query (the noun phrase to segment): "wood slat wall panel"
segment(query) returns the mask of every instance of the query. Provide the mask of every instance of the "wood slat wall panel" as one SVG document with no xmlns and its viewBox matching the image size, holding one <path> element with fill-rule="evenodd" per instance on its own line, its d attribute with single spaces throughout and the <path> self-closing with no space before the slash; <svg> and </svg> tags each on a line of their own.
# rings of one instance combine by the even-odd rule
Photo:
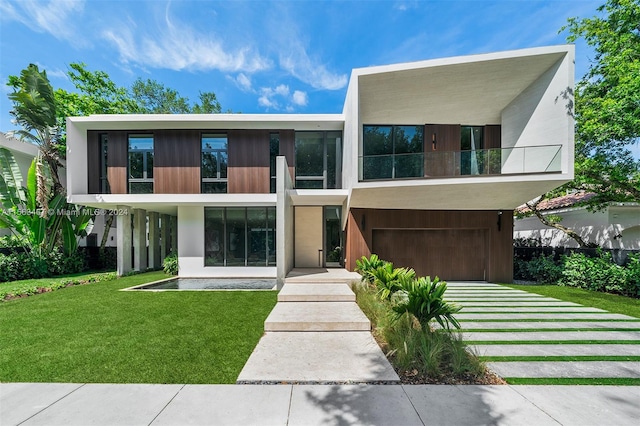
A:
<svg viewBox="0 0 640 426">
<path fill-rule="evenodd" d="M 101 159 L 100 156 L 100 132 L 96 131 L 87 131 L 87 160 L 88 182 L 88 193 L 93 194 L 97 194 L 101 192 L 100 183 Z"/>
<path fill-rule="evenodd" d="M 228 193 L 270 193 L 270 163 L 269 130 L 233 130 L 228 132 Z"/>
<path fill-rule="evenodd" d="M 279 133 L 280 137 L 279 146 L 279 155 L 285 156 L 288 166 L 290 174 L 292 179 L 295 179 L 295 130 L 281 130 Z"/>
<path fill-rule="evenodd" d="M 425 127 L 425 163 L 424 168 L 425 172 L 425 176 L 456 176 L 460 174 L 460 166 L 454 152 L 460 151 L 461 131 L 461 126 L 458 124 L 449 125 L 437 124 L 427 124 Z M 436 137 L 436 150 L 433 146 L 433 137 L 434 133 Z"/>
<path fill-rule="evenodd" d="M 154 193 L 185 194 L 200 193 L 201 147 L 200 132 L 196 130 L 163 130 L 154 132 Z"/>
<path fill-rule="evenodd" d="M 484 148 L 487 149 L 501 148 L 501 125 L 486 125 L 484 128 Z"/>
<path fill-rule="evenodd" d="M 110 131 L 108 134 L 108 144 L 107 151 L 108 161 L 107 176 L 112 194 L 127 194 L 127 176 L 128 154 L 128 140 L 126 131 Z"/>
<path fill-rule="evenodd" d="M 501 225 L 498 231 L 498 211 L 438 211 L 363 209 L 351 209 L 347 222 L 346 263 L 347 268 L 351 270 L 355 269 L 355 261 L 362 256 L 369 256 L 373 249 L 373 230 L 445 230 L 449 231 L 464 230 L 481 230 L 485 233 L 486 276 L 486 280 L 507 282 L 511 281 L 513 260 L 512 247 L 512 228 L 513 224 L 512 211 L 504 211 L 501 217 Z M 415 255 L 413 263 L 418 264 L 425 247 L 417 240 L 404 242 L 407 246 L 406 252 Z M 454 236 L 450 242 L 456 246 L 465 244 L 465 240 L 455 241 L 461 235 L 450 234 Z M 473 266 L 467 265 L 468 271 Z"/>
</svg>

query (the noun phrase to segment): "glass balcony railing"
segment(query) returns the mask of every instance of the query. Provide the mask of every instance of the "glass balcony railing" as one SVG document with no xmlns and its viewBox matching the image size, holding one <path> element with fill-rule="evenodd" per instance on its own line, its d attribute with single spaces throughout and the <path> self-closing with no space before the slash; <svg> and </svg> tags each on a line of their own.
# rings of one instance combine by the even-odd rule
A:
<svg viewBox="0 0 640 426">
<path fill-rule="evenodd" d="M 471 176 L 489 176 L 513 174 L 544 173 L 561 172 L 561 157 L 562 145 L 548 145 L 544 146 L 535 146 L 459 151 L 436 151 L 425 153 L 397 154 L 393 155 L 368 155 L 359 157 L 359 181 L 428 178 L 441 178 Z"/>
</svg>

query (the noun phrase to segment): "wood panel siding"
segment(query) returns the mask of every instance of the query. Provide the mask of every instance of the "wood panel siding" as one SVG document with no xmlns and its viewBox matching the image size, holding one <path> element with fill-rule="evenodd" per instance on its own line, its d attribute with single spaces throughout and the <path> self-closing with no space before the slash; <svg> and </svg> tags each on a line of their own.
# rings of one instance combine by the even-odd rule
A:
<svg viewBox="0 0 640 426">
<path fill-rule="evenodd" d="M 107 162 L 107 177 L 112 194 L 127 194 L 128 144 L 127 131 L 108 131 Z"/>
<path fill-rule="evenodd" d="M 431 231 L 445 231 L 439 234 L 429 234 L 438 242 L 446 241 L 446 247 L 455 247 L 460 250 L 445 249 L 459 270 L 456 274 L 467 277 L 474 275 L 476 279 L 484 279 L 477 273 L 479 261 L 468 261 L 456 253 L 465 253 L 465 247 L 475 247 L 475 256 L 479 256 L 478 247 L 479 232 L 483 234 L 486 246 L 482 256 L 486 271 L 486 279 L 490 281 L 508 282 L 512 280 L 513 253 L 512 248 L 512 230 L 513 224 L 512 211 L 504 211 L 500 216 L 498 211 L 430 211 L 408 210 L 358 209 L 351 209 L 347 220 L 346 267 L 350 270 L 355 269 L 355 261 L 362 256 L 369 256 L 374 250 L 374 243 L 377 249 L 381 245 L 388 245 L 388 235 L 380 234 L 383 242 L 374 242 L 374 237 L 374 231 L 391 231 L 398 230 L 416 232 Z M 421 238 L 403 238 L 399 232 L 392 244 L 403 245 L 407 248 L 400 251 L 391 248 L 388 252 L 393 262 L 394 253 L 400 253 L 399 260 L 409 266 L 422 271 L 427 275 L 435 275 L 428 270 L 429 261 L 425 262 L 425 247 L 429 247 L 430 243 L 425 244 Z M 445 275 L 442 279 L 453 279 Z"/>
<path fill-rule="evenodd" d="M 484 128 L 484 149 L 492 149 L 501 148 L 501 125 L 486 125 Z"/>
<path fill-rule="evenodd" d="M 460 174 L 460 165 L 456 158 L 456 152 L 460 151 L 461 135 L 461 126 L 458 124 L 451 125 L 439 124 L 426 124 L 424 134 L 425 142 L 424 147 L 425 151 L 424 170 L 425 176 L 456 176 Z M 434 135 L 436 141 L 435 146 L 433 142 Z"/>
<path fill-rule="evenodd" d="M 285 156 L 288 166 L 288 167 L 292 180 L 295 180 L 295 130 L 281 130 L 279 133 L 280 137 L 279 144 L 279 155 Z"/>
<path fill-rule="evenodd" d="M 201 169 L 201 151 L 200 132 L 196 130 L 163 130 L 154 132 L 154 193 L 169 194 L 191 194 L 200 193 Z"/>
<path fill-rule="evenodd" d="M 270 193 L 270 132 L 266 130 L 233 130 L 228 132 L 228 193 Z"/>
<path fill-rule="evenodd" d="M 373 233 L 372 243 L 373 251 L 383 259 L 392 261 L 395 267 L 413 267 L 419 276 L 439 277 L 450 280 L 484 280 L 487 268 L 487 258 L 485 254 L 488 242 L 487 229 L 437 229 L 433 230 L 411 229 L 375 229 Z M 418 246 L 420 253 L 415 253 Z"/>
<path fill-rule="evenodd" d="M 88 183 L 88 194 L 96 194 L 101 193 L 100 177 L 101 169 L 100 136 L 101 132 L 95 131 L 87 131 L 87 161 Z"/>
</svg>

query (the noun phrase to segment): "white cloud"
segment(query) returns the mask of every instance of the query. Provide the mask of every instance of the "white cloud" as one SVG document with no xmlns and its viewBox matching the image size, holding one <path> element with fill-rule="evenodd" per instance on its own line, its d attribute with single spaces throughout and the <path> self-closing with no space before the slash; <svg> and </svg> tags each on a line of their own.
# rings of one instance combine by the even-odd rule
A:
<svg viewBox="0 0 640 426">
<path fill-rule="evenodd" d="M 121 61 L 125 63 L 132 63 L 145 67 L 162 68 L 174 70 L 215 70 L 235 72 L 239 71 L 252 72 L 268 69 L 272 66 L 271 61 L 263 57 L 250 46 L 244 46 L 234 49 L 225 47 L 222 42 L 210 34 L 198 33 L 186 24 L 181 22 L 174 24 L 171 19 L 167 10 L 164 22 L 155 32 L 150 32 L 149 28 L 136 28 L 130 23 L 106 30 L 102 34 L 104 38 L 114 44 L 119 52 Z"/>
<path fill-rule="evenodd" d="M 292 102 L 297 105 L 302 106 L 306 106 L 308 103 L 308 98 L 307 93 L 302 91 L 296 90 L 293 94 L 292 98 Z"/>
<path fill-rule="evenodd" d="M 308 105 L 308 97 L 306 92 L 298 90 L 295 90 L 292 94 L 288 85 L 281 84 L 274 87 L 262 87 L 260 90 L 260 96 L 257 101 L 259 105 L 268 109 L 279 110 L 284 110 L 288 112 L 293 112 L 298 107 Z"/>
<path fill-rule="evenodd" d="M 347 82 L 347 74 L 342 74 L 334 73 L 328 70 L 325 65 L 311 59 L 308 55 L 305 49 L 299 41 L 295 41 L 284 49 L 280 54 L 280 63 L 281 67 L 295 77 L 317 89 L 330 90 L 339 90 L 346 86 Z"/>
<path fill-rule="evenodd" d="M 251 91 L 252 89 L 252 84 L 250 79 L 244 73 L 241 73 L 236 77 L 235 81 L 238 83 L 239 87 L 245 91 Z"/>
<path fill-rule="evenodd" d="M 24 0 L 17 2 L 2 0 L 0 2 L 0 11 L 2 14 L 2 19 L 17 21 L 36 31 L 49 33 L 58 39 L 66 40 L 77 46 L 86 44 L 86 38 L 77 35 L 75 29 L 75 24 L 84 8 L 85 0 L 53 0 L 46 2 L 31 0 Z"/>
</svg>

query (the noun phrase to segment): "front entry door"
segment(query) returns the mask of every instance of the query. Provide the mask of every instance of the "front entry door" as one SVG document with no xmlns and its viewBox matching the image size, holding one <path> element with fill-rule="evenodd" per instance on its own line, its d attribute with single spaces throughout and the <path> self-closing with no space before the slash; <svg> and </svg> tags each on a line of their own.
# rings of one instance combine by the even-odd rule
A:
<svg viewBox="0 0 640 426">
<path fill-rule="evenodd" d="M 300 268 L 318 268 L 324 266 L 323 240 L 323 206 L 295 206 L 295 226 L 294 233 L 295 255 L 294 259 L 295 267 Z"/>
</svg>

